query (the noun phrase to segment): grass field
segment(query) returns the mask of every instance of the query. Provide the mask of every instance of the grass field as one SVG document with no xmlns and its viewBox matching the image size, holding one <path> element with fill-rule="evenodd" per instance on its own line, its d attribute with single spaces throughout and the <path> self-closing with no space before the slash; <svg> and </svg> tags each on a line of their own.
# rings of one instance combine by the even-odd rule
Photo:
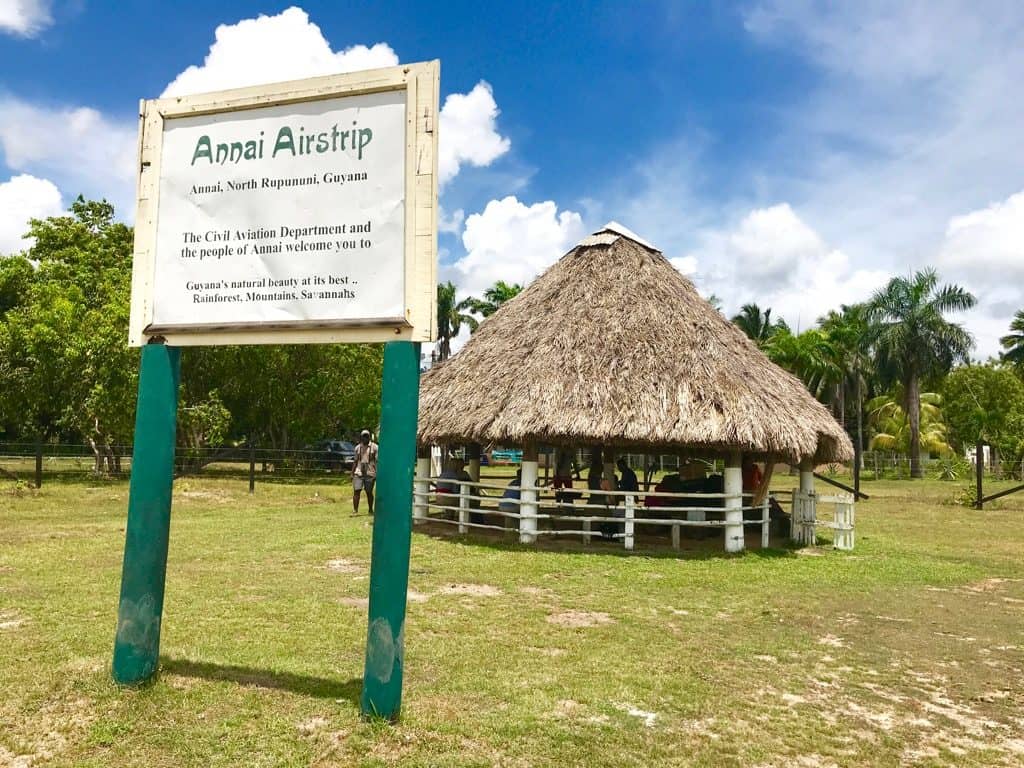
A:
<svg viewBox="0 0 1024 768">
<path fill-rule="evenodd" d="M 773 766 L 1024 765 L 1024 494 L 1007 498 L 982 514 L 949 503 L 960 486 L 936 481 L 867 483 L 872 500 L 858 506 L 856 551 L 752 551 L 743 555 L 647 553 L 626 556 L 607 545 L 548 552 L 488 541 L 414 534 L 403 721 L 395 727 L 359 720 L 358 708 L 365 638 L 370 522 L 350 515 L 349 488 L 340 484 L 260 484 L 251 498 L 243 480 L 187 480 L 176 483 L 160 678 L 142 690 L 120 690 L 109 681 L 127 494 L 125 482 L 50 482 L 38 492 L 0 483 L 0 766 L 385 766 Z"/>
</svg>

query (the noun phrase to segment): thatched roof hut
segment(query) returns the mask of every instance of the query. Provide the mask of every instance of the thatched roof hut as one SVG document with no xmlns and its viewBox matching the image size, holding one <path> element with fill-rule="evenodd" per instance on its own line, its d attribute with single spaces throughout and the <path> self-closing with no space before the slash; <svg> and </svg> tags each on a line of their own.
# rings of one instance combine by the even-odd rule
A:
<svg viewBox="0 0 1024 768">
<path fill-rule="evenodd" d="M 714 309 L 656 248 L 614 222 L 584 240 L 481 325 L 459 353 L 422 376 L 418 436 L 422 443 L 451 442 L 514 445 L 602 445 L 655 452 L 725 453 L 735 451 L 790 460 L 841 461 L 853 457 L 851 441 L 824 406 L 815 400 L 799 380 L 770 361 L 738 328 Z"/>
</svg>

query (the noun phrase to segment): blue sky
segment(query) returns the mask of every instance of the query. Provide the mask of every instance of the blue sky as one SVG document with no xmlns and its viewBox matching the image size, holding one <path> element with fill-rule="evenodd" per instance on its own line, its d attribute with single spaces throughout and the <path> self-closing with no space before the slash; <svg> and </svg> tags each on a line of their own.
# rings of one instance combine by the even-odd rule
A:
<svg viewBox="0 0 1024 768">
<path fill-rule="evenodd" d="M 732 4 L 675 2 L 421 3 L 179 3 L 135 2 L 0 0 L 0 252 L 19 250 L 26 217 L 55 214 L 79 193 L 110 198 L 131 221 L 136 107 L 140 98 L 435 58 L 442 60 L 442 276 L 475 293 L 498 278 L 525 282 L 548 266 L 585 234 L 614 218 L 653 242 L 704 292 L 719 295 L 728 311 L 755 300 L 801 328 L 838 303 L 862 300 L 891 275 L 930 265 L 976 292 L 983 303 L 962 319 L 978 337 L 978 353 L 993 354 L 1015 310 L 1024 308 L 1024 154 L 1019 148 L 1024 109 L 1018 86 L 1024 79 L 1024 4 L 997 0 L 822 3 L 796 0 L 751 0 Z"/>
</svg>

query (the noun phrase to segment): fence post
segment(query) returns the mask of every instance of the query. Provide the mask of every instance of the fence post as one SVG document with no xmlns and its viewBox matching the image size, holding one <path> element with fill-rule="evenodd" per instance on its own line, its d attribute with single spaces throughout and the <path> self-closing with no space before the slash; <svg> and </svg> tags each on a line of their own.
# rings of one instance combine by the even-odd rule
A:
<svg viewBox="0 0 1024 768">
<path fill-rule="evenodd" d="M 624 545 L 626 550 L 633 550 L 634 546 L 634 536 L 635 496 L 631 494 L 626 496 L 625 505 Z"/>
<path fill-rule="evenodd" d="M 459 483 L 459 501 L 458 524 L 458 530 L 459 534 L 465 534 L 468 530 L 467 524 L 469 520 L 469 503 L 468 486 L 464 483 Z"/>
<path fill-rule="evenodd" d="M 250 442 L 249 449 L 249 493 L 250 495 L 254 494 L 255 484 L 255 448 L 254 444 Z"/>
<path fill-rule="evenodd" d="M 801 539 L 803 523 L 803 492 L 798 489 L 793 491 L 792 496 L 792 500 L 790 522 L 790 540 L 796 543 L 802 543 Z"/>
<path fill-rule="evenodd" d="M 677 550 L 680 549 L 680 525 L 671 525 L 671 531 L 672 547 Z"/>
<path fill-rule="evenodd" d="M 854 549 L 854 509 L 855 501 L 853 496 L 844 496 L 836 503 L 834 545 L 835 549 L 847 551 Z"/>
<path fill-rule="evenodd" d="M 584 520 L 582 524 L 584 533 L 583 534 L 583 540 L 584 544 L 590 544 L 592 540 L 592 536 L 591 532 L 592 528 L 591 520 Z"/>
<path fill-rule="evenodd" d="M 40 434 L 36 436 L 35 451 L 35 473 L 34 482 L 37 489 L 41 488 L 43 469 L 43 446 L 42 435 Z"/>
<path fill-rule="evenodd" d="M 984 442 L 979 440 L 976 444 L 976 454 L 975 458 L 976 472 L 976 497 L 975 508 L 979 510 L 983 510 L 983 500 L 984 496 L 983 487 L 984 465 Z"/>
</svg>

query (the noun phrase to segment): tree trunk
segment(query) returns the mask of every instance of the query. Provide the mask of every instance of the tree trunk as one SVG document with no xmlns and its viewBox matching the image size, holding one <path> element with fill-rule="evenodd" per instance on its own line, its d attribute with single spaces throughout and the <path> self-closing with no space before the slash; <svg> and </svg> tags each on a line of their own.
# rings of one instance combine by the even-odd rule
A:
<svg viewBox="0 0 1024 768">
<path fill-rule="evenodd" d="M 862 468 L 863 456 L 863 399 L 862 386 L 863 382 L 859 370 L 856 371 L 856 427 L 857 431 L 855 448 L 854 487 L 858 493 L 860 490 L 860 473 Z"/>
<path fill-rule="evenodd" d="M 94 474 L 99 475 L 103 473 L 103 456 L 99 445 L 94 438 L 90 436 L 87 439 L 94 456 Z"/>
<path fill-rule="evenodd" d="M 114 454 L 109 444 L 104 443 L 102 447 L 103 453 L 106 463 L 106 470 L 108 474 L 115 474 L 114 458 Z"/>
<path fill-rule="evenodd" d="M 905 385 L 906 392 L 908 424 L 910 431 L 910 478 L 923 478 L 920 456 L 920 403 L 919 380 L 916 374 L 911 374 Z"/>
</svg>

